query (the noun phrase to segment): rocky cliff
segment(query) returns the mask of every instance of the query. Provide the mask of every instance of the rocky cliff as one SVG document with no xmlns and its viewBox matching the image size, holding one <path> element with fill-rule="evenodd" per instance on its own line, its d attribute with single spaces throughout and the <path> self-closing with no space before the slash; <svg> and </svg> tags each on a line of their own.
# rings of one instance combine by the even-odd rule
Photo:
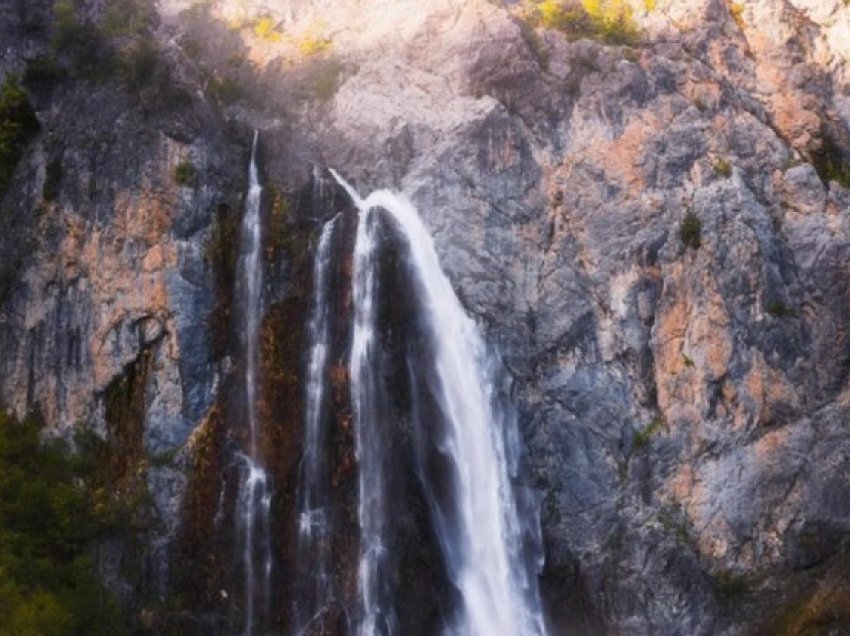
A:
<svg viewBox="0 0 850 636">
<path fill-rule="evenodd" d="M 351 207 L 323 170 L 332 166 L 365 190 L 389 186 L 410 196 L 434 236 L 443 266 L 509 371 L 523 445 L 523 479 L 539 499 L 546 559 L 541 581 L 551 634 L 841 634 L 850 630 L 850 431 L 850 66 L 850 11 L 841 0 L 660 0 L 618 4 L 611 28 L 595 29 L 590 7 L 574 23 L 533 3 L 437 0 L 195 3 L 170 1 L 154 9 L 142 3 L 6 3 L 0 8 L 1 74 L 20 76 L 41 127 L 27 143 L 1 201 L 0 400 L 19 414 L 37 408 L 58 433 L 87 422 L 111 444 L 116 488 L 149 490 L 153 522 L 143 533 L 142 575 L 108 562 L 101 567 L 145 625 L 167 634 L 169 629 L 229 631 L 226 510 L 235 493 L 228 458 L 240 438 L 232 312 L 234 259 L 252 129 L 260 129 L 266 224 L 267 309 L 262 342 L 267 454 L 277 476 L 278 626 L 287 626 L 293 562 L 294 492 L 303 415 L 303 328 L 309 306 L 311 252 L 320 222 Z M 349 497 L 353 486 L 345 395 L 339 390 L 339 484 Z M 345 266 L 340 266 L 338 308 L 345 312 Z M 340 568 L 351 571 L 345 545 L 339 547 Z M 112 549 L 129 559 L 119 540 Z"/>
</svg>

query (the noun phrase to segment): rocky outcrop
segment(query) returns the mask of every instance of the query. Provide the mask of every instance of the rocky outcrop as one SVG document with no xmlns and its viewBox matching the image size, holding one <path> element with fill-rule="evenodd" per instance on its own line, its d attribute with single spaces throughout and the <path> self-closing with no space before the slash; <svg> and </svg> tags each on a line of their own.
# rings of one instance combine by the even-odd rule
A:
<svg viewBox="0 0 850 636">
<path fill-rule="evenodd" d="M 326 192 L 317 194 L 322 167 L 333 166 L 365 190 L 389 185 L 412 198 L 435 237 L 442 261 L 466 307 L 478 317 L 511 374 L 525 451 L 523 478 L 539 494 L 546 553 L 544 592 L 554 633 L 690 634 L 817 633 L 848 628 L 846 589 L 850 486 L 850 436 L 847 432 L 850 304 L 846 268 L 850 246 L 850 108 L 848 67 L 850 14 L 841 0 L 635 2 L 633 17 L 644 39 L 635 47 L 566 40 L 559 32 L 528 27 L 517 3 L 396 0 L 387 6 L 342 1 L 248 8 L 272 15 L 271 32 L 259 30 L 227 2 L 181 12 L 185 5 L 165 2 L 159 33 L 165 61 L 192 101 L 177 108 L 145 109 L 116 87 L 67 80 L 36 104 L 43 131 L 32 143 L 4 200 L 3 255 L 31 239 L 12 292 L 0 309 L 2 402 L 19 411 L 37 406 L 60 429 L 85 419 L 107 430 L 109 385 L 147 361 L 143 441 L 148 456 L 184 447 L 192 432 L 224 398 L 233 352 L 216 340 L 209 316 L 222 317 L 214 259 L 208 247 L 220 205 L 239 211 L 250 127 L 262 129 L 265 181 L 293 203 L 281 245 L 270 245 L 269 333 L 286 344 L 278 383 L 265 395 L 295 398 L 300 364 L 288 322 L 303 320 L 310 242 L 318 223 L 345 205 Z M 174 465 L 153 467 L 148 474 L 166 525 L 160 555 L 169 549 L 200 447 L 189 444 Z M 287 437 L 276 460 L 290 478 L 297 451 L 298 408 L 273 414 L 275 434 Z M 44 36 L 13 34 L 0 70 L 16 70 L 48 45 Z M 188 488 L 200 518 L 212 518 L 221 489 L 208 479 Z M 49 162 L 63 164 L 59 196 L 45 202 L 42 187 Z M 174 170 L 187 160 L 198 171 L 191 184 L 177 184 Z M 226 442 L 218 437 L 208 469 L 217 471 Z"/>
</svg>

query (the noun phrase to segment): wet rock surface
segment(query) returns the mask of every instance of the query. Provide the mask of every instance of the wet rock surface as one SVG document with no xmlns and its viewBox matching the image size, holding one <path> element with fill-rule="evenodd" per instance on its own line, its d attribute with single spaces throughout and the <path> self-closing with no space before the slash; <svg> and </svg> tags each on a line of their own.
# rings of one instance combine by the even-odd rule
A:
<svg viewBox="0 0 850 636">
<path fill-rule="evenodd" d="M 43 130 L 31 144 L 4 199 L 0 255 L 17 264 L 12 291 L 0 306 L 0 398 L 18 412 L 37 407 L 61 430 L 85 419 L 106 430 L 105 394 L 110 383 L 149 355 L 143 441 L 152 456 L 183 448 L 217 402 L 226 402 L 234 351 L 214 343 L 220 291 L 210 246 L 220 205 L 240 210 L 251 127 L 261 128 L 264 179 L 293 203 L 279 245 L 269 245 L 270 301 L 303 313 L 307 249 L 321 222 L 346 205 L 321 172 L 331 165 L 363 189 L 398 188 L 413 200 L 435 238 L 442 262 L 466 308 L 478 318 L 511 375 L 525 453 L 520 479 L 538 494 L 546 554 L 543 587 L 554 633 L 699 634 L 805 633 L 821 608 L 839 634 L 850 625 L 842 609 L 850 515 L 850 441 L 848 430 L 850 192 L 832 167 L 850 159 L 849 14 L 843 2 L 796 0 L 730 4 L 715 0 L 635 4 L 645 41 L 637 47 L 609 46 L 540 30 L 533 40 L 510 10 L 488 2 L 399 1 L 380 8 L 348 2 L 271 6 L 287 36 L 276 42 L 232 25 L 232 5 L 220 2 L 200 17 L 167 2 L 157 32 L 173 74 L 192 96 L 191 105 L 146 114 L 119 87 L 68 80 L 36 104 Z M 177 535 L 193 443 L 170 468 L 156 468 L 148 479 L 166 523 L 164 545 Z M 48 41 L 4 17 L 8 46 L 0 72 L 19 71 Z M 42 185 L 50 160 L 63 163 L 59 196 L 45 202 Z M 299 432 L 295 406 L 275 424 L 275 436 Z M 244 88 L 230 104 L 219 93 L 229 72 Z M 327 48 L 307 57 L 298 49 L 307 37 L 328 38 Z M 176 183 L 175 169 L 187 161 L 198 171 L 192 184 Z M 286 355 L 286 374 L 303 373 L 297 356 Z M 219 488 L 206 484 L 204 498 L 217 499 Z M 189 41 L 200 46 L 196 59 L 187 54 Z"/>
</svg>

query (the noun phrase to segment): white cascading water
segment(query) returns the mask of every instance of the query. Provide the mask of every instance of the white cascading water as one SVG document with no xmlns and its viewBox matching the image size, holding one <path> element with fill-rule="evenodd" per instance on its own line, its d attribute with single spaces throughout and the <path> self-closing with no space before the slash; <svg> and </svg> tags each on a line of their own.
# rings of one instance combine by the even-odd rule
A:
<svg viewBox="0 0 850 636">
<path fill-rule="evenodd" d="M 327 484 L 323 421 L 326 393 L 325 375 L 330 345 L 328 272 L 331 259 L 331 241 L 338 216 L 325 224 L 317 247 L 313 276 L 313 309 L 306 331 L 311 345 L 308 365 L 306 385 L 305 447 L 301 467 L 298 538 L 298 556 L 302 563 L 302 576 L 308 577 L 313 588 L 309 592 L 311 602 L 306 616 L 296 616 L 298 633 L 326 633 L 322 622 L 323 610 L 330 597 L 330 529 L 328 515 Z"/>
<path fill-rule="evenodd" d="M 258 629 L 258 624 L 267 615 L 270 596 L 272 563 L 270 537 L 270 515 L 271 493 L 269 478 L 260 459 L 260 434 L 257 413 L 257 381 L 259 373 L 259 332 L 262 313 L 262 287 L 263 283 L 262 262 L 261 208 L 262 190 L 259 180 L 257 161 L 258 134 L 255 130 L 249 172 L 249 187 L 241 230 L 241 244 L 237 275 L 242 321 L 241 342 L 244 359 L 244 397 L 249 436 L 247 451 L 239 456 L 241 463 L 241 481 L 236 513 L 244 570 L 243 635 L 252 636 Z"/>
<path fill-rule="evenodd" d="M 353 199 L 360 213 L 354 256 L 353 288 L 354 324 L 350 366 L 352 404 L 355 416 L 359 482 L 359 516 L 361 539 L 359 573 L 361 616 L 358 633 L 363 636 L 394 632 L 393 609 L 382 606 L 382 585 L 388 522 L 383 497 L 386 476 L 383 469 L 382 441 L 362 415 L 373 412 L 370 404 L 379 378 L 370 377 L 376 337 L 374 272 L 377 249 L 378 208 L 385 210 L 408 245 L 409 267 L 418 287 L 424 317 L 429 329 L 438 381 L 437 398 L 448 424 L 438 450 L 448 458 L 454 476 L 452 497 L 441 497 L 428 484 L 424 485 L 446 568 L 462 599 L 460 615 L 445 631 L 449 634 L 476 636 L 541 636 L 545 633 L 535 569 L 542 565 L 523 555 L 524 529 L 511 480 L 511 458 L 516 456 L 516 432 L 501 429 L 515 424 L 496 410 L 494 386 L 486 347 L 475 323 L 468 317 L 441 267 L 433 240 L 411 202 L 401 195 L 383 189 L 363 198 L 333 170 L 333 175 Z"/>
</svg>

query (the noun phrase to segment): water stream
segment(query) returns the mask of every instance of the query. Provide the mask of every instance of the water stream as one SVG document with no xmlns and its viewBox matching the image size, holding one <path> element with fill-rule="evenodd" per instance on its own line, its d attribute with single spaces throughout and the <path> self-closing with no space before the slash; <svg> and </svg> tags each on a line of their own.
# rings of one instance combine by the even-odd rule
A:
<svg viewBox="0 0 850 636">
<path fill-rule="evenodd" d="M 296 608 L 296 634 L 306 633 L 308 629 L 315 633 L 324 634 L 323 612 L 332 597 L 331 556 L 330 552 L 331 528 L 329 517 L 328 485 L 329 481 L 326 452 L 327 432 L 325 424 L 327 389 L 325 378 L 330 347 L 330 305 L 331 291 L 328 287 L 328 275 L 331 262 L 331 241 L 338 217 L 334 217 L 323 228 L 315 255 L 313 278 L 313 305 L 307 332 L 310 345 L 306 384 L 306 408 L 304 454 L 301 464 L 299 494 L 298 550 L 299 575 L 309 580 L 306 597 Z"/>
<path fill-rule="evenodd" d="M 414 390 L 411 400 L 415 468 L 424 493 L 446 571 L 462 602 L 444 627 L 445 633 L 476 636 L 545 635 L 536 577 L 542 562 L 534 545 L 536 521 L 520 508 L 512 480 L 518 445 L 514 419 L 499 405 L 493 363 L 475 322 L 467 315 L 442 268 L 432 239 L 413 204 L 403 196 L 387 190 L 377 190 L 364 199 L 334 171 L 331 172 L 357 205 L 359 216 L 353 267 L 353 325 L 349 372 L 355 424 L 359 481 L 360 560 L 359 571 L 360 618 L 357 632 L 362 636 L 399 633 L 395 591 L 387 587 L 393 557 L 387 550 L 390 528 L 387 441 L 374 421 L 381 407 L 378 396 L 387 394 L 387 375 L 378 372 L 376 288 L 375 274 L 381 252 L 378 229 L 384 218 L 406 244 L 406 261 L 426 334 L 428 357 L 408 360 Z"/>
<path fill-rule="evenodd" d="M 241 323 L 241 343 L 244 365 L 244 406 L 248 429 L 247 449 L 240 456 L 240 489 L 236 509 L 237 531 L 243 566 L 243 635 L 250 636 L 261 631 L 263 619 L 268 615 L 270 598 L 272 565 L 270 534 L 271 487 L 268 474 L 262 464 L 260 453 L 260 428 L 257 415 L 257 386 L 259 370 L 259 333 L 262 314 L 262 290 L 263 282 L 262 257 L 261 210 L 262 188 L 259 179 L 257 160 L 258 132 L 254 133 L 249 172 L 249 187 L 242 224 L 240 254 L 237 270 L 237 290 Z"/>
</svg>

